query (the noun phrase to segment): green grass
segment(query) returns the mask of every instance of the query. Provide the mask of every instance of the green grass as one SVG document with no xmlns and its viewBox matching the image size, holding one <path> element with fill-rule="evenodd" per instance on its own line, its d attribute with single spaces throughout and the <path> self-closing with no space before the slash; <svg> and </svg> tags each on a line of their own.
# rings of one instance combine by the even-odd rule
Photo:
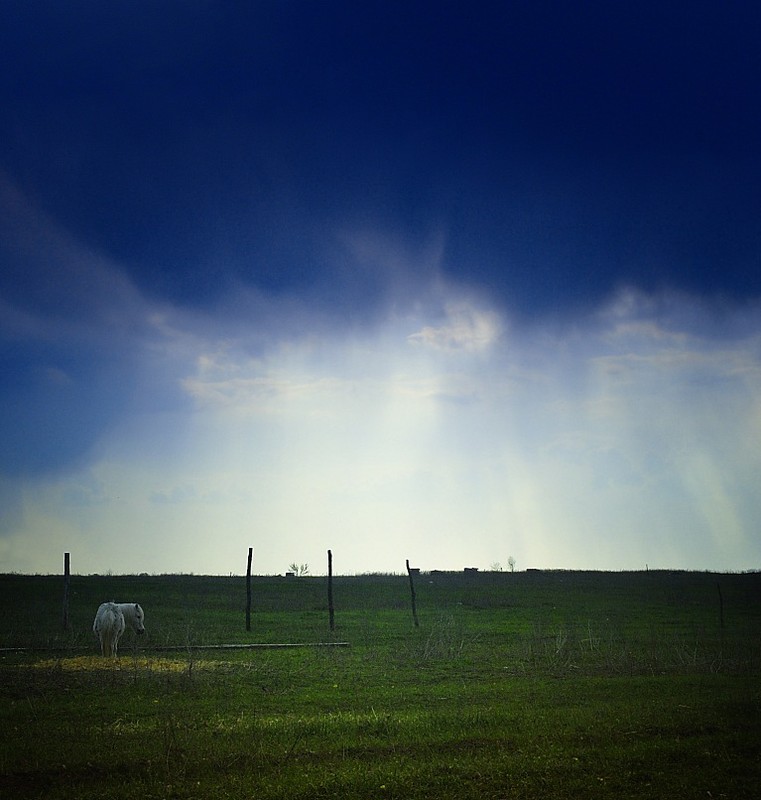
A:
<svg viewBox="0 0 761 800">
<path fill-rule="evenodd" d="M 761 575 L 714 575 L 702 573 L 552 573 L 420 576 L 416 583 L 420 628 L 413 628 L 406 576 L 341 577 L 334 582 L 337 630 L 329 632 L 325 578 L 255 578 L 251 633 L 245 631 L 245 580 L 196 576 L 72 576 L 69 632 L 61 627 L 62 577 L 0 576 L 0 597 L 7 612 L 0 624 L 0 647 L 48 648 L 0 653 L 0 796 L 59 798 L 373 798 L 756 797 L 761 775 Z M 99 658 L 90 630 L 94 610 L 103 599 L 138 600 L 146 610 L 146 639 L 125 635 L 118 664 Z M 351 647 L 286 650 L 201 650 L 197 646 L 221 643 L 338 641 L 350 641 Z M 183 646 L 183 651 L 160 651 L 161 646 Z M 722 620 L 717 582 L 723 597 Z"/>
</svg>

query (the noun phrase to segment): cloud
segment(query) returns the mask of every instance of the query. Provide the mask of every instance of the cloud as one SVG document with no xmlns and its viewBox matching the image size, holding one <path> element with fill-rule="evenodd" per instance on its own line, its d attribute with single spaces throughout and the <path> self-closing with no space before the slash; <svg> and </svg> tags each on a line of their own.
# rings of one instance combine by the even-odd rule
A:
<svg viewBox="0 0 761 800">
<path fill-rule="evenodd" d="M 445 310 L 446 320 L 439 326 L 426 325 L 419 332 L 411 334 L 408 338 L 411 343 L 444 351 L 460 351 L 475 353 L 486 350 L 494 344 L 500 335 L 501 328 L 500 319 L 495 312 L 479 309 L 468 303 L 449 304 Z"/>
<path fill-rule="evenodd" d="M 3 303 L 13 312 L 4 318 L 3 335 L 11 339 L 19 337 L 89 339 L 108 331 L 110 345 L 120 336 L 132 337 L 145 325 L 147 305 L 126 273 L 110 260 L 69 234 L 60 224 L 34 205 L 0 169 L 0 251 L 5 255 L 5 267 L 0 283 Z"/>
<path fill-rule="evenodd" d="M 8 474 L 36 474 L 65 468 L 85 457 L 91 446 L 128 406 L 130 392 L 136 385 L 148 343 L 155 335 L 149 320 L 151 306 L 120 267 L 71 235 L 35 205 L 0 171 L 0 251 L 5 267 L 0 276 L 0 307 L 9 313 L 0 313 L 0 342 L 6 367 L 0 379 L 0 386 L 5 400 L 0 429 L 6 445 L 0 458 L 0 470 Z"/>
<path fill-rule="evenodd" d="M 396 248 L 387 301 L 365 320 L 334 319 L 308 297 L 272 296 L 242 284 L 203 308 L 163 304 L 145 298 L 114 264 L 70 243 L 57 248 L 63 275 L 73 271 L 70 300 L 59 309 L 32 298 L 5 330 L 14 347 L 44 341 L 38 361 L 25 364 L 24 380 L 44 389 L 20 416 L 5 415 L 6 431 L 17 453 L 33 446 L 39 457 L 5 476 L 2 558 L 13 569 L 57 569 L 38 555 L 51 548 L 77 549 L 80 570 L 234 572 L 237 556 L 255 545 L 260 571 L 280 572 L 292 559 L 318 564 L 331 546 L 343 571 L 394 570 L 408 556 L 422 567 L 454 568 L 516 558 L 520 566 L 623 568 L 654 566 L 741 568 L 753 564 L 759 553 L 757 481 L 761 466 L 761 308 L 723 309 L 687 296 L 623 291 L 592 313 L 561 319 L 514 320 L 472 289 L 441 280 L 437 267 L 443 255 L 432 246 L 425 269 L 406 283 L 403 276 L 414 269 L 415 249 Z M 385 248 L 363 235 L 366 267 L 376 263 Z M 105 287 L 115 277 L 125 296 L 113 299 Z"/>
<path fill-rule="evenodd" d="M 454 537 L 459 543 L 445 546 L 452 559 L 468 545 L 515 548 L 521 559 L 543 560 L 547 565 L 672 563 L 688 557 L 692 542 L 707 564 L 716 560 L 723 541 L 730 559 L 754 550 L 752 530 L 759 508 L 741 478 L 759 469 L 759 456 L 750 442 L 759 442 L 759 327 L 738 338 L 719 341 L 675 320 L 701 317 L 685 300 L 677 316 L 662 313 L 644 296 L 640 302 L 618 299 L 598 315 L 569 329 L 512 327 L 509 343 L 494 332 L 507 328 L 510 321 L 488 317 L 482 329 L 473 306 L 445 306 L 443 323 L 418 320 L 417 335 L 391 315 L 381 332 L 283 342 L 265 357 L 239 358 L 229 352 L 203 356 L 183 384 L 203 409 L 216 413 L 222 431 L 246 431 L 252 452 L 235 448 L 239 464 L 272 465 L 267 482 L 280 488 L 265 501 L 268 517 L 281 532 L 290 526 L 340 532 L 350 519 L 366 542 L 388 528 L 424 539 Z M 309 517 L 290 507 L 293 491 L 308 503 Z M 596 556 L 589 553 L 588 538 L 600 542 Z"/>
</svg>

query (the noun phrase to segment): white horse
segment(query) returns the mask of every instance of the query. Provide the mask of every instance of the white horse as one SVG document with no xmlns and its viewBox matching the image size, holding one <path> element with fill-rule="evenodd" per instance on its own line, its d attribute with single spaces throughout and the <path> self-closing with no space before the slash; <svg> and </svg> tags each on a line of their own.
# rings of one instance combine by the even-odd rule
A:
<svg viewBox="0 0 761 800">
<path fill-rule="evenodd" d="M 103 656 L 116 657 L 119 640 L 125 630 L 128 621 L 137 634 L 145 633 L 144 622 L 144 613 L 140 605 L 136 603 L 121 603 L 107 602 L 100 605 L 97 611 L 93 626 L 93 632 L 99 640 Z"/>
</svg>

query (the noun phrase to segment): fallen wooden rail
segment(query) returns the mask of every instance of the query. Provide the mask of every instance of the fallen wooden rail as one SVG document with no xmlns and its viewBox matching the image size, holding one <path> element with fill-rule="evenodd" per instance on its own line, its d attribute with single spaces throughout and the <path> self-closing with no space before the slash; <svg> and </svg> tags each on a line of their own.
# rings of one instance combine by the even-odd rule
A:
<svg viewBox="0 0 761 800">
<path fill-rule="evenodd" d="M 183 645 L 157 646 L 154 648 L 141 648 L 141 650 L 170 651 L 205 650 L 221 650 L 236 649 L 240 650 L 253 649 L 280 649 L 314 647 L 346 647 L 350 646 L 350 642 L 318 642 L 314 643 L 260 643 L 238 644 L 200 645 Z"/>
<path fill-rule="evenodd" d="M 305 643 L 254 643 L 203 645 L 160 645 L 136 648 L 141 653 L 154 652 L 213 650 L 240 650 L 273 649 L 315 648 L 328 647 L 350 647 L 350 642 L 309 642 Z M 0 653 L 21 652 L 86 652 L 91 651 L 96 654 L 92 647 L 62 647 L 0 647 Z M 132 652 L 132 648 L 122 648 L 122 653 L 126 655 Z"/>
</svg>

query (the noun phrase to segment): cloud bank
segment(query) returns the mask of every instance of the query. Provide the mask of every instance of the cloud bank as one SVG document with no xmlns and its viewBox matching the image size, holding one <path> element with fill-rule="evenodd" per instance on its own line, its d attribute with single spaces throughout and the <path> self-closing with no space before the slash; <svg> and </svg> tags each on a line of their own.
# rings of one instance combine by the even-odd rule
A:
<svg viewBox="0 0 761 800">
<path fill-rule="evenodd" d="M 77 303 L 79 314 L 39 299 L 6 318 L 3 337 L 16 348 L 39 347 L 40 357 L 15 387 L 19 408 L 10 423 L 23 432 L 48 419 L 48 436 L 64 440 L 57 458 L 50 459 L 50 443 L 28 435 L 24 460 L 7 454 L 3 465 L 0 570 L 58 571 L 61 552 L 72 551 L 76 571 L 242 573 L 248 546 L 254 546 L 256 571 L 279 574 L 295 559 L 320 573 L 329 547 L 339 572 L 402 571 L 405 559 L 423 568 L 457 569 L 516 559 L 518 567 L 625 569 L 664 567 L 741 570 L 759 565 L 761 442 L 761 306 L 723 306 L 683 294 L 621 290 L 589 313 L 521 321 L 490 301 L 487 292 L 443 279 L 432 258 L 422 279 L 408 248 L 387 276 L 386 307 L 364 324 L 331 318 L 318 303 L 239 288 L 204 309 L 158 302 L 140 292 L 119 267 L 50 232 L 44 249 L 72 290 L 64 293 L 64 303 Z M 45 381 L 50 389 L 35 409 L 24 405 L 23 381 Z"/>
</svg>

